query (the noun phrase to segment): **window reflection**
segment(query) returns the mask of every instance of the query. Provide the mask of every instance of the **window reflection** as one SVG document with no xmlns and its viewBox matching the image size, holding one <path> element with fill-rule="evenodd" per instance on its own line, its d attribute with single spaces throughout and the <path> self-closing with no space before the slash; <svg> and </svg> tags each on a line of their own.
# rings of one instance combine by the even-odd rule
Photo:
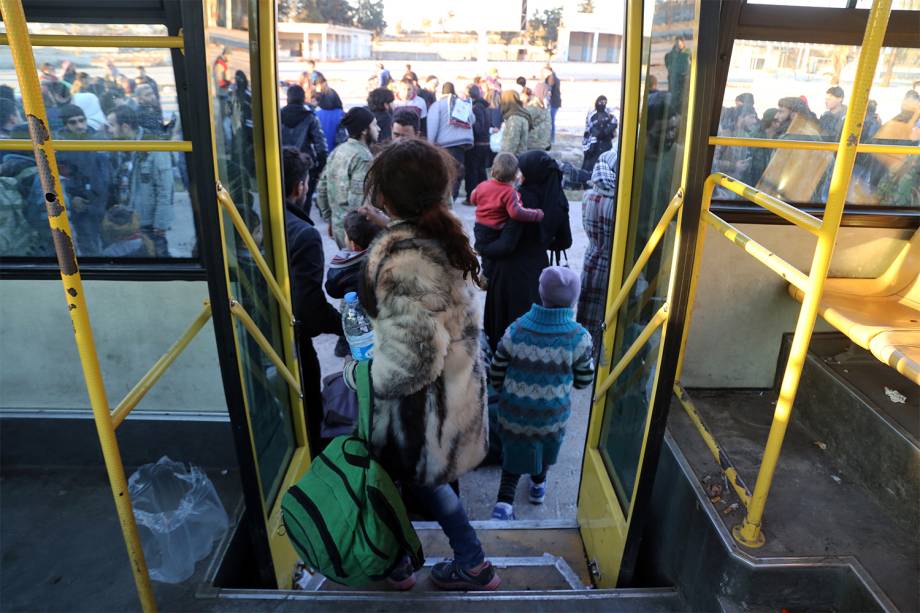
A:
<svg viewBox="0 0 920 613">
<path fill-rule="evenodd" d="M 57 158 L 64 198 L 68 208 L 77 255 L 82 258 L 122 259 L 189 258 L 196 256 L 197 241 L 184 154 L 165 152 L 57 152 Z M 102 49 L 43 47 L 35 49 L 39 81 L 53 138 L 65 140 L 183 140 L 175 83 L 168 49 L 121 49 L 116 53 Z M 3 139 L 29 139 L 18 81 L 10 60 L 0 69 L 0 221 L 0 257 L 52 257 L 54 253 L 44 207 L 44 197 L 31 151 L 3 151 Z M 149 33 L 112 26 L 118 31 L 102 32 L 94 25 L 97 35 Z M 0 50 L 9 59 L 9 47 Z"/>
<path fill-rule="evenodd" d="M 839 140 L 852 91 L 859 49 L 854 47 L 749 41 L 739 41 L 735 44 L 718 132 L 718 136 L 835 142 Z M 711 170 L 725 173 L 761 190 L 791 202 L 821 204 L 827 200 L 835 155 L 831 152 L 716 146 Z M 861 142 L 917 146 L 920 139 L 920 49 L 883 49 L 861 133 Z M 920 208 L 920 156 L 862 153 L 857 157 L 847 198 L 849 204 Z M 720 188 L 716 198 L 738 200 L 739 196 Z"/>
</svg>

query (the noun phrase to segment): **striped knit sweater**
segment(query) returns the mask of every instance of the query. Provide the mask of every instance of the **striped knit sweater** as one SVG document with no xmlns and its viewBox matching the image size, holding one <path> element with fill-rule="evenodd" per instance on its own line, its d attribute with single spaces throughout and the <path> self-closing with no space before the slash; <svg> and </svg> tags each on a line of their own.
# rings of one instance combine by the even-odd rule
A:
<svg viewBox="0 0 920 613">
<path fill-rule="evenodd" d="M 572 388 L 585 388 L 593 382 L 592 340 L 586 329 L 575 321 L 573 308 L 547 308 L 534 304 L 530 311 L 510 325 L 496 349 L 490 372 L 492 385 L 499 393 L 499 410 L 498 421 L 503 439 L 548 439 L 558 445 L 564 433 L 564 428 L 571 411 L 570 395 Z"/>
</svg>

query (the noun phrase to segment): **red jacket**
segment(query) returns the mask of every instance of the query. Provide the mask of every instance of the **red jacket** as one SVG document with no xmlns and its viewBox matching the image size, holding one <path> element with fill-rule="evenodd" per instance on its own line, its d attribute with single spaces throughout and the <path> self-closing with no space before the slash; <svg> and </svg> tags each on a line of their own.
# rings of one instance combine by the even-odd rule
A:
<svg viewBox="0 0 920 613">
<path fill-rule="evenodd" d="M 538 209 L 529 209 L 522 206 L 520 196 L 516 189 L 511 184 L 499 182 L 494 178 L 480 184 L 472 193 L 470 200 L 476 207 L 476 222 L 497 229 L 503 227 L 509 218 L 524 222 L 540 222 L 544 216 L 543 211 Z"/>
</svg>

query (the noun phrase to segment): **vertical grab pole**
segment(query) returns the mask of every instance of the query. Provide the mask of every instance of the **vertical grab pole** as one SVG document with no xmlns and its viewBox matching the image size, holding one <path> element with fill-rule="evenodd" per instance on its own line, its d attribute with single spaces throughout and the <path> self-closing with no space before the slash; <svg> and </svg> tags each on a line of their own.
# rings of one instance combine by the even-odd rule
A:
<svg viewBox="0 0 920 613">
<path fill-rule="evenodd" d="M 875 0 L 870 12 L 860 53 L 851 102 L 837 149 L 829 194 L 809 277 L 809 284 L 803 300 L 782 382 L 773 420 L 748 513 L 742 523 L 734 527 L 733 536 L 746 547 L 758 547 L 765 543 L 761 528 L 764 509 L 798 387 L 804 362 L 814 327 L 820 300 L 833 253 L 856 156 L 869 94 L 890 14 L 892 0 Z"/>
<path fill-rule="evenodd" d="M 122 531 L 143 610 L 147 613 L 157 611 L 154 595 L 138 534 L 124 470 L 98 360 L 67 212 L 50 132 L 23 8 L 20 0 L 0 0 L 0 8 L 7 31 L 8 41 L 22 93 L 22 97 L 45 202 L 48 219 L 87 390 Z"/>
</svg>

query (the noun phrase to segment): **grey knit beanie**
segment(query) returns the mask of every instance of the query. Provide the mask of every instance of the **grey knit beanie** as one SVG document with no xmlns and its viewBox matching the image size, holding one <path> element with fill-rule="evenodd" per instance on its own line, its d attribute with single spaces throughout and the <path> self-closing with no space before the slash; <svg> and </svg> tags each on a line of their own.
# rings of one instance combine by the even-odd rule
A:
<svg viewBox="0 0 920 613">
<path fill-rule="evenodd" d="M 548 308 L 571 307 L 576 303 L 579 297 L 581 287 L 579 275 L 569 268 L 560 266 L 553 266 L 543 269 L 539 279 L 539 292 L 543 306 Z"/>
</svg>

